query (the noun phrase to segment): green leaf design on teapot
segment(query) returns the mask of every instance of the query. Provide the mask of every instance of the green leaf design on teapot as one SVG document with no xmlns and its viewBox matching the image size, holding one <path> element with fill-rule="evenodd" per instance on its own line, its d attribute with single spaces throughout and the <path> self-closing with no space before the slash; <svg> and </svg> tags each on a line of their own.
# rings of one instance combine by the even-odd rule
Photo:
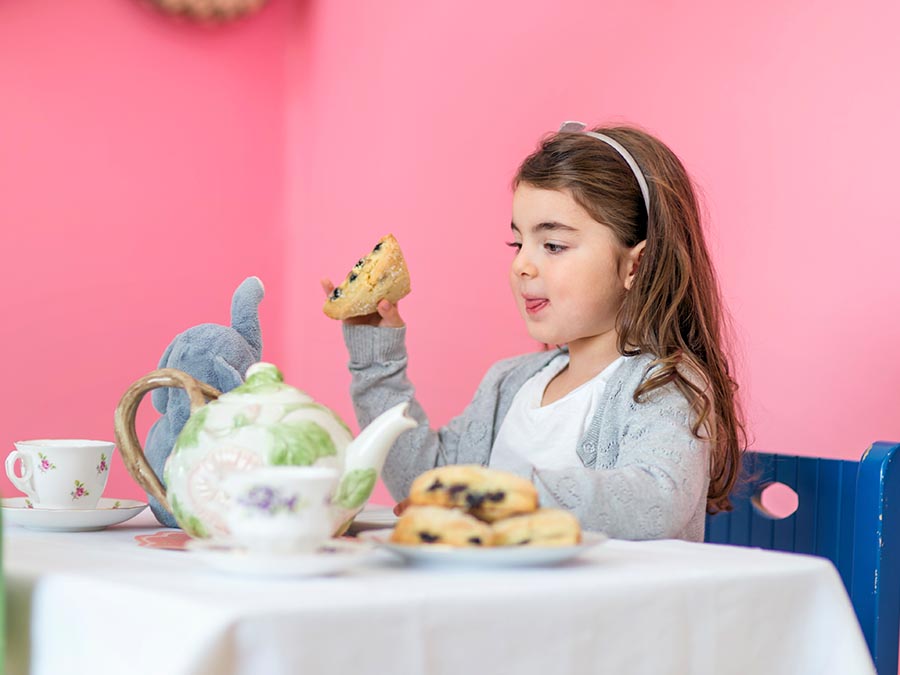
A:
<svg viewBox="0 0 900 675">
<path fill-rule="evenodd" d="M 252 366 L 245 383 L 232 390 L 233 393 L 263 396 L 281 392 L 287 388 L 295 389 L 284 383 L 281 371 L 272 364 L 260 362 Z"/>
<path fill-rule="evenodd" d="M 332 503 L 347 509 L 354 509 L 362 505 L 371 494 L 377 479 L 377 472 L 373 469 L 357 469 L 348 472 L 343 478 L 333 499 Z"/>
<path fill-rule="evenodd" d="M 337 451 L 330 434 L 316 422 L 309 420 L 300 420 L 287 423 L 283 422 L 269 427 L 274 439 L 274 447 L 269 459 L 272 465 L 311 465 L 320 458 L 337 455 Z"/>
</svg>

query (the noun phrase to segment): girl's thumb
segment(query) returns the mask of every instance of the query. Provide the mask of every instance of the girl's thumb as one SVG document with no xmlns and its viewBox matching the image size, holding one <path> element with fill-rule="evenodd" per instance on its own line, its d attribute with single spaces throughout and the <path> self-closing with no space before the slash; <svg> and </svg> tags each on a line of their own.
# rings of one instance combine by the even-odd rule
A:
<svg viewBox="0 0 900 675">
<path fill-rule="evenodd" d="M 377 308 L 378 312 L 382 319 L 382 325 L 390 327 L 403 327 L 405 324 L 399 315 L 399 311 L 397 305 L 387 300 L 383 300 L 378 303 Z"/>
</svg>

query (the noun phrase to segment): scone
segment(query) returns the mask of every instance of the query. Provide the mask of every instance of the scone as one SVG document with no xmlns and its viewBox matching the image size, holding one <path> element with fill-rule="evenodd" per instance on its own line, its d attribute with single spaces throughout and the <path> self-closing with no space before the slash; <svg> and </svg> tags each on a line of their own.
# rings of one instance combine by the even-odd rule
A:
<svg viewBox="0 0 900 675">
<path fill-rule="evenodd" d="M 440 544 L 458 547 L 467 547 L 490 546 L 492 542 L 492 531 L 490 526 L 461 511 L 433 506 L 410 506 L 403 513 L 397 522 L 391 536 L 391 541 L 395 543 L 416 545 L 423 544 Z"/>
<path fill-rule="evenodd" d="M 566 546 L 578 544 L 581 540 L 581 529 L 578 519 L 570 512 L 559 509 L 543 508 L 531 514 L 513 517 L 493 523 L 494 546 L 512 546 L 521 545 L 544 546 Z"/>
<path fill-rule="evenodd" d="M 380 240 L 371 253 L 358 261 L 342 283 L 332 291 L 323 308 L 324 313 L 331 318 L 341 320 L 357 316 L 375 313 L 379 302 L 385 298 L 394 304 L 411 291 L 408 270 L 399 245 L 393 235 L 389 234 Z"/>
<path fill-rule="evenodd" d="M 486 468 L 479 465 L 449 465 L 427 471 L 415 479 L 411 487 L 410 502 L 414 505 L 431 505 L 463 510 L 486 522 L 491 522 L 515 515 L 536 511 L 538 504 L 538 495 L 533 483 L 512 473 Z"/>
</svg>

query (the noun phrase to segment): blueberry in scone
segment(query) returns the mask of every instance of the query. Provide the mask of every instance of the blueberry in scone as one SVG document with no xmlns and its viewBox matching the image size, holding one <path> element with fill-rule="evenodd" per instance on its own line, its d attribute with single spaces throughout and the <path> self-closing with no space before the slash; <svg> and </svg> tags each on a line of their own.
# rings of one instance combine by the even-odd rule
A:
<svg viewBox="0 0 900 675">
<path fill-rule="evenodd" d="M 491 522 L 515 515 L 536 511 L 538 504 L 538 495 L 533 483 L 512 473 L 486 468 L 479 465 L 449 465 L 427 471 L 415 479 L 411 487 L 410 502 L 414 505 L 431 505 L 464 510 L 482 521 Z"/>
<path fill-rule="evenodd" d="M 395 303 L 408 294 L 411 289 L 408 270 L 397 240 L 391 233 L 380 240 L 369 254 L 359 260 L 340 285 L 333 289 L 323 308 L 324 313 L 331 318 L 341 320 L 377 312 L 377 305 L 383 298 Z"/>
<path fill-rule="evenodd" d="M 531 545 L 536 546 L 566 546 L 578 544 L 581 540 L 581 530 L 579 520 L 570 512 L 559 509 L 543 508 L 531 514 L 516 516 L 493 523 L 494 545 L 501 546 Z"/>
<path fill-rule="evenodd" d="M 490 526 L 461 511 L 433 506 L 410 506 L 403 513 L 396 524 L 391 536 L 391 541 L 395 543 L 414 545 L 425 544 L 439 544 L 457 547 L 482 547 L 491 545 L 493 534 Z"/>
</svg>

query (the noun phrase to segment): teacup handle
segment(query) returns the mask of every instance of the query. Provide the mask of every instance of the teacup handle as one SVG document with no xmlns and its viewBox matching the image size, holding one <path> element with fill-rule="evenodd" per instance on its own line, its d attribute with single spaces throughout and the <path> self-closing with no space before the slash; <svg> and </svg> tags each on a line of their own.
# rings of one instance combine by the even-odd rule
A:
<svg viewBox="0 0 900 675">
<path fill-rule="evenodd" d="M 172 510 L 166 498 L 165 489 L 151 467 L 145 456 L 136 431 L 135 420 L 138 407 L 145 394 L 157 388 L 164 387 L 183 388 L 189 396 L 191 415 L 210 401 L 222 395 L 220 391 L 180 370 L 169 368 L 163 368 L 151 372 L 134 383 L 123 395 L 115 411 L 115 434 L 118 448 L 127 469 L 138 484 L 151 495 L 171 514 Z"/>
<path fill-rule="evenodd" d="M 17 450 L 13 450 L 7 457 L 5 463 L 6 474 L 15 487 L 19 490 L 27 494 L 29 498 L 34 499 L 36 491 L 33 479 L 33 458 L 29 455 L 21 453 Z M 16 459 L 20 460 L 22 471 L 22 477 L 16 475 L 14 467 Z"/>
</svg>

